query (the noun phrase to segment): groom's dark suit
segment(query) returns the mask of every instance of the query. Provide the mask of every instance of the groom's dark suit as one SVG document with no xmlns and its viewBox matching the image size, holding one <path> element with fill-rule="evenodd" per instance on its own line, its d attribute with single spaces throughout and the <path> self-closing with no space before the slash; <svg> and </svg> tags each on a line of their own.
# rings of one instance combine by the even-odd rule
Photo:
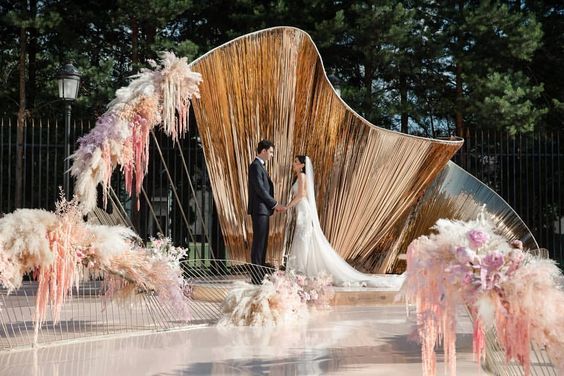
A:
<svg viewBox="0 0 564 376">
<path fill-rule="evenodd" d="M 274 189 L 273 184 L 261 160 L 257 158 L 249 165 L 248 184 L 248 208 L 247 212 L 251 215 L 253 226 L 253 238 L 251 250 L 251 263 L 264 266 L 268 242 L 269 222 L 269 217 L 274 213 L 274 208 L 277 204 L 274 198 Z"/>
</svg>

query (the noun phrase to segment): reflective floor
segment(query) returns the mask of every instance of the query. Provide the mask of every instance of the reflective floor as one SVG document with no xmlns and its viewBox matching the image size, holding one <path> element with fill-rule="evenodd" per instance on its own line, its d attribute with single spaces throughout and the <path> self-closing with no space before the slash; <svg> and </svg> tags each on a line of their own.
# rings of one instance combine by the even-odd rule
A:
<svg viewBox="0 0 564 376">
<path fill-rule="evenodd" d="M 357 307 L 341 306 L 326 312 L 312 312 L 308 321 L 298 325 L 272 328 L 237 328 L 203 327 L 186 330 L 51 346 L 34 350 L 20 350 L 0 354 L 0 375 L 231 375 L 414 375 L 421 375 L 421 362 L 419 345 L 407 339 L 413 327 L 413 318 L 406 318 L 404 306 Z M 472 360 L 471 324 L 462 311 L 459 320 L 457 347 L 458 357 L 457 375 L 473 375 L 484 374 Z M 438 364 L 438 374 L 442 374 L 442 364 Z M 439 363 L 443 359 L 439 353 Z"/>
</svg>

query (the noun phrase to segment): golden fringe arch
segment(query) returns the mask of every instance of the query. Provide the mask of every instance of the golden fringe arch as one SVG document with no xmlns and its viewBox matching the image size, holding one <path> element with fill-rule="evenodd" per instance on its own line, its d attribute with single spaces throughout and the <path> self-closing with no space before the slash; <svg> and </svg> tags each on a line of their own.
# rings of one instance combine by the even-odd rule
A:
<svg viewBox="0 0 564 376">
<path fill-rule="evenodd" d="M 464 142 L 460 139 L 441 140 L 416 137 L 380 128 L 366 121 L 340 99 L 329 82 L 319 54 L 309 35 L 297 28 L 277 27 L 243 36 L 211 51 L 191 64 L 192 69 L 206 77 L 200 87 L 201 98 L 193 103 L 219 218 L 230 259 L 248 260 L 252 231 L 250 216 L 246 215 L 247 199 L 247 169 L 255 154 L 254 149 L 261 138 L 271 139 L 276 145 L 275 155 L 268 168 L 275 186 L 275 198 L 282 203 L 288 202 L 292 179 L 291 164 L 296 154 L 307 154 L 314 164 L 318 209 L 323 230 L 331 243 L 345 259 L 360 270 L 380 273 L 390 271 L 409 242 L 429 229 L 427 225 L 435 222 L 437 216 L 465 219 L 473 218 L 484 204 L 500 218 L 499 227 L 508 238 L 520 238 L 528 245 L 537 246 L 526 226 L 506 203 L 488 188 L 448 161 Z M 267 260 L 280 265 L 283 261 L 287 223 L 286 215 L 275 214 L 272 219 Z M 467 190 L 463 182 L 473 182 L 468 187 L 473 190 Z M 432 186 L 433 195 L 427 189 Z"/>
</svg>

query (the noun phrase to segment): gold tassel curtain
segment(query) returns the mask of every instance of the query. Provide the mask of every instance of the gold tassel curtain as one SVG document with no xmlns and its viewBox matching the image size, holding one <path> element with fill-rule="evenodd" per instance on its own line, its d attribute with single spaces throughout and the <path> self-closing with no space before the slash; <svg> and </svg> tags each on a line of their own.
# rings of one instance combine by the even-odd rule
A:
<svg viewBox="0 0 564 376">
<path fill-rule="evenodd" d="M 215 49 L 192 63 L 192 69 L 202 74 L 204 80 L 200 87 L 201 98 L 193 103 L 214 196 L 225 241 L 232 259 L 249 261 L 252 226 L 247 213 L 247 167 L 254 157 L 256 144 L 263 138 L 272 140 L 276 146 L 274 157 L 267 166 L 275 187 L 275 198 L 282 203 L 288 203 L 292 178 L 291 165 L 296 154 L 308 154 L 314 166 L 318 209 L 322 227 L 328 239 L 341 256 L 361 270 L 370 271 L 386 271 L 392 267 L 399 244 L 406 241 L 403 235 L 409 218 L 427 189 L 462 144 L 462 140 L 438 140 L 422 138 L 382 129 L 371 124 L 357 114 L 338 97 L 328 80 L 318 52 L 310 37 L 298 28 L 278 27 L 243 36 Z M 283 256 L 286 214 L 276 214 L 272 217 L 267 260 L 280 265 Z"/>
</svg>

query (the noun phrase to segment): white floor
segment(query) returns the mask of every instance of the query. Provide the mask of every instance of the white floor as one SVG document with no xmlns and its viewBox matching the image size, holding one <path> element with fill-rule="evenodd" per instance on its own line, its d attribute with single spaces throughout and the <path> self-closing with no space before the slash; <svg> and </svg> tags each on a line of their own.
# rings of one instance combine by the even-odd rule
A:
<svg viewBox="0 0 564 376">
<path fill-rule="evenodd" d="M 181 331 L 168 332 L 51 346 L 32 350 L 23 350 L 0 353 L 0 375 L 59 375 L 258 375 L 421 375 L 420 346 L 407 338 L 413 327 L 413 318 L 406 318 L 403 306 L 357 307 L 341 306 L 327 312 L 312 313 L 308 321 L 294 327 L 260 328 L 230 328 L 204 327 Z M 475 375 L 484 374 L 472 360 L 471 324 L 461 312 L 457 343 L 457 375 Z M 443 374 L 442 362 L 437 368 L 439 375 Z"/>
</svg>

